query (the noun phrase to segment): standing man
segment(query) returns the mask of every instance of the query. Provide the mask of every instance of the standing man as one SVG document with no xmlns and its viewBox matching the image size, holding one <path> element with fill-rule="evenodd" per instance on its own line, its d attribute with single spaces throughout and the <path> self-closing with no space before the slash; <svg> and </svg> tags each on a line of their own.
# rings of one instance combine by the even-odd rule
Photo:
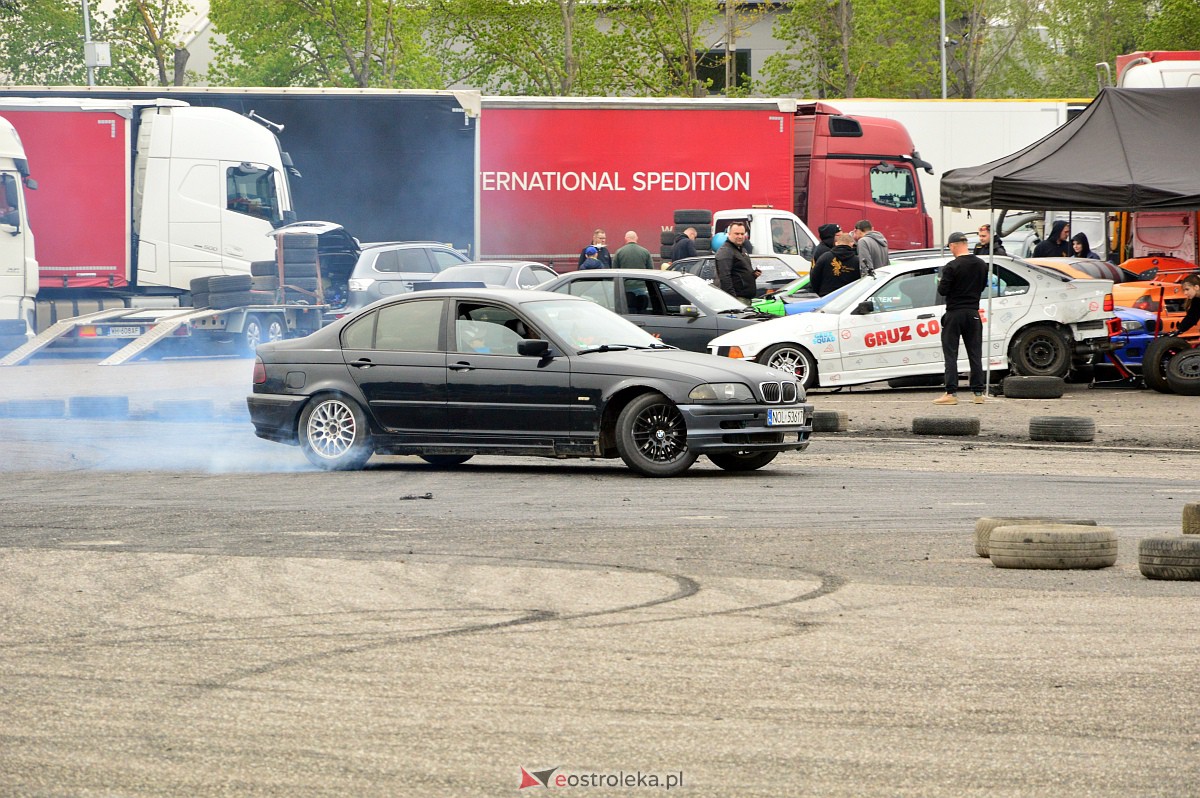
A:
<svg viewBox="0 0 1200 798">
<path fill-rule="evenodd" d="M 936 405 L 957 405 L 956 391 L 958 384 L 958 351 L 960 337 L 966 349 L 970 372 L 970 387 L 974 394 L 974 404 L 984 403 L 984 374 L 982 362 L 982 323 L 980 315 L 980 298 L 988 279 L 988 264 L 977 256 L 969 253 L 967 238 L 962 232 L 954 232 L 948 237 L 947 244 L 954 259 L 943 267 L 937 288 L 938 293 L 946 298 L 946 310 L 941 320 L 941 339 L 945 368 L 945 394 L 933 401 Z"/>
<path fill-rule="evenodd" d="M 819 226 L 818 230 L 819 242 L 814 249 L 811 262 L 815 265 L 820 260 L 821 256 L 829 252 L 833 249 L 835 242 L 835 236 L 841 232 L 840 226 L 835 223 L 827 223 Z"/>
<path fill-rule="evenodd" d="M 820 296 L 825 296 L 841 287 L 856 281 L 861 277 L 860 263 L 853 246 L 852 234 L 839 232 L 835 235 L 833 248 L 818 258 L 810 273 L 810 288 Z"/>
<path fill-rule="evenodd" d="M 726 231 L 728 237 L 716 254 L 715 261 L 719 287 L 727 293 L 749 301 L 757 296 L 756 278 L 762 273 L 753 268 L 750 258 L 743 250 L 747 235 L 746 223 L 736 221 L 729 224 Z"/>
<path fill-rule="evenodd" d="M 1070 240 L 1070 230 L 1069 223 L 1065 220 L 1055 220 L 1052 226 L 1051 233 L 1035 247 L 1032 256 L 1037 258 L 1048 257 L 1069 257 L 1074 254 Z"/>
<path fill-rule="evenodd" d="M 591 244 L 585 247 L 581 252 L 579 258 L 578 265 L 581 269 L 587 257 L 586 251 L 588 247 L 593 247 L 597 249 L 596 258 L 603 267 L 612 267 L 612 256 L 606 246 L 606 234 L 603 229 L 597 228 L 593 233 Z"/>
<path fill-rule="evenodd" d="M 684 258 L 695 257 L 697 252 L 694 242 L 697 236 L 698 231 L 693 227 L 688 227 L 680 234 L 676 238 L 672 248 L 671 257 L 671 261 L 676 261 Z"/>
<path fill-rule="evenodd" d="M 974 247 L 973 254 L 979 256 L 986 257 L 989 253 L 989 246 L 993 246 L 992 253 L 996 256 L 1006 256 L 1007 254 L 1003 246 L 1001 239 L 997 238 L 991 243 L 991 233 L 990 224 L 983 224 L 978 230 L 978 244 Z"/>
<path fill-rule="evenodd" d="M 638 236 L 636 232 L 631 230 L 625 234 L 625 245 L 620 248 L 613 258 L 613 267 L 620 269 L 653 269 L 652 257 L 649 251 L 638 244 Z"/>
<path fill-rule="evenodd" d="M 856 241 L 858 255 L 863 276 L 869 276 L 877 269 L 888 265 L 890 261 L 888 243 L 883 235 L 873 230 L 872 223 L 868 220 L 864 219 L 857 222 L 853 231 L 853 235 Z"/>
</svg>

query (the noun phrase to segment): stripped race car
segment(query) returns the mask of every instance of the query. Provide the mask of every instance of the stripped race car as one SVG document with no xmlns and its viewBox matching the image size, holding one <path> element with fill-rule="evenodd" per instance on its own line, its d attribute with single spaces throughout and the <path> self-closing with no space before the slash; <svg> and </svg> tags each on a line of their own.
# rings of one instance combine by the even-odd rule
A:
<svg viewBox="0 0 1200 798">
<path fill-rule="evenodd" d="M 776 319 L 721 335 L 709 343 L 712 354 L 751 360 L 782 370 L 793 371 L 806 387 L 832 387 L 921 375 L 935 375 L 944 370 L 940 337 L 944 299 L 936 293 L 938 273 L 948 259 L 944 256 L 898 261 L 853 284 L 817 310 Z M 1068 278 L 1062 273 L 1009 258 L 996 258 L 991 291 L 981 297 L 986 353 L 991 370 L 1011 369 L 1017 374 L 1066 376 L 1073 361 L 1109 351 L 1120 323 L 1113 311 L 1111 280 Z M 960 349 L 960 369 L 967 370 L 965 351 Z"/>
</svg>

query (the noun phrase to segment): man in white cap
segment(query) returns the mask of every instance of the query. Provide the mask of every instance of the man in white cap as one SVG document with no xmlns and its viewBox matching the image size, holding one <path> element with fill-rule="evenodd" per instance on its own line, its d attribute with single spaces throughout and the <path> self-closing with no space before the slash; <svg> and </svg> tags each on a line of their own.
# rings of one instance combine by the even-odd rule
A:
<svg viewBox="0 0 1200 798">
<path fill-rule="evenodd" d="M 980 315 L 980 297 L 988 282 L 988 264 L 970 252 L 967 237 L 962 232 L 952 232 L 948 238 L 947 244 L 954 258 L 943 267 L 937 288 L 938 293 L 946 298 L 946 309 L 941 321 L 941 338 L 945 368 L 945 394 L 933 401 L 936 405 L 957 405 L 956 391 L 958 384 L 958 351 L 960 337 L 966 349 L 970 371 L 970 387 L 973 392 L 975 403 L 984 403 L 984 372 L 982 362 L 982 321 Z"/>
</svg>

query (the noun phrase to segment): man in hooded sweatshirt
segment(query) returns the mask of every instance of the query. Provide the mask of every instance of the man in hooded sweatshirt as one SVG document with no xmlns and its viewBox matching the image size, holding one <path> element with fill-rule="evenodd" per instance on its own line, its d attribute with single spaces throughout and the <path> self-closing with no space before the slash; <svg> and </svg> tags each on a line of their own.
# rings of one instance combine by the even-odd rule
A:
<svg viewBox="0 0 1200 798">
<path fill-rule="evenodd" d="M 838 232 L 835 237 L 833 248 L 818 259 L 810 273 L 810 288 L 820 296 L 824 296 L 841 287 L 857 280 L 861 277 L 860 262 L 853 246 L 853 238 L 851 234 Z"/>
<path fill-rule="evenodd" d="M 837 234 L 841 232 L 840 226 L 834 223 L 829 223 L 821 225 L 818 229 L 819 242 L 814 249 L 811 262 L 815 265 L 823 255 L 831 251 L 834 246 L 834 239 Z"/>
<path fill-rule="evenodd" d="M 694 242 L 698 232 L 695 227 L 687 227 L 684 231 L 676 236 L 672 249 L 671 256 L 671 261 L 675 261 L 690 257 L 696 257 L 697 251 Z"/>
<path fill-rule="evenodd" d="M 1072 246 L 1070 242 L 1070 232 L 1069 223 L 1065 220 L 1055 220 L 1050 233 L 1042 242 L 1037 245 L 1033 252 L 1032 257 L 1038 258 L 1049 257 L 1069 257 L 1073 255 Z"/>
<path fill-rule="evenodd" d="M 863 275 L 872 275 L 876 269 L 886 266 L 890 263 L 888 243 L 884 236 L 875 230 L 869 220 L 863 219 L 856 223 L 853 235 L 855 239 L 860 266 Z"/>
</svg>

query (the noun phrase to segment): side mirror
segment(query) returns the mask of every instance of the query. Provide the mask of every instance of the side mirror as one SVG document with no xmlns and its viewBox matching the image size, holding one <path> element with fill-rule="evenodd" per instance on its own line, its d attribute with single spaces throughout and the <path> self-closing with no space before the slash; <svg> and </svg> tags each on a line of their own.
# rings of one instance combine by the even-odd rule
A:
<svg viewBox="0 0 1200 798">
<path fill-rule="evenodd" d="M 679 306 L 679 313 L 684 316 L 694 318 L 702 317 L 702 313 L 697 306 L 689 304 L 684 304 Z"/>
<path fill-rule="evenodd" d="M 519 355 L 523 356 L 540 357 L 551 357 L 551 352 L 550 345 L 548 341 L 541 339 L 525 339 L 518 342 L 517 350 Z"/>
<path fill-rule="evenodd" d="M 851 315 L 867 315 L 874 312 L 874 304 L 870 300 L 866 300 L 859 303 Z"/>
</svg>

